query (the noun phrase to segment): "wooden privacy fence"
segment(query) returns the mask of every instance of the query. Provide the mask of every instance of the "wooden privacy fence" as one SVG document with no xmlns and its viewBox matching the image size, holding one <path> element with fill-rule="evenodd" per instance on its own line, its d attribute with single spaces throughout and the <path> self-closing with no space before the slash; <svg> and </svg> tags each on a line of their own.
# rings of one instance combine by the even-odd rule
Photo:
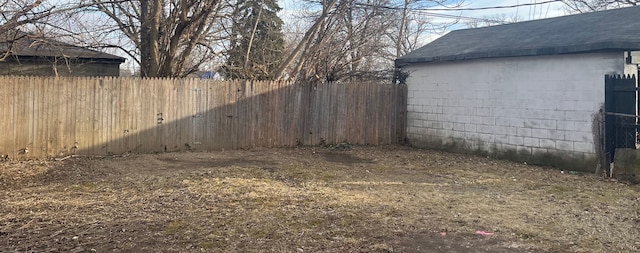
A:
<svg viewBox="0 0 640 253">
<path fill-rule="evenodd" d="M 358 144 L 393 144 L 404 138 L 406 102 L 406 87 L 401 85 L 365 83 L 297 84 L 284 82 L 226 81 L 210 81 L 191 79 L 88 78 L 20 77 L 0 77 L 0 154 L 16 159 L 65 156 L 70 154 L 101 155 L 131 152 L 142 153 L 183 150 L 209 150 L 327 144 L 343 142 Z"/>
</svg>

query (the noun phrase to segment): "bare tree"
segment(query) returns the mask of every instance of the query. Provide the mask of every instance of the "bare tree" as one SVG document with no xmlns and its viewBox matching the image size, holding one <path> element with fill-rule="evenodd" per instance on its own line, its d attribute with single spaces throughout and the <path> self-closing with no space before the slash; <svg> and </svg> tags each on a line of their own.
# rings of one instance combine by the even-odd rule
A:
<svg viewBox="0 0 640 253">
<path fill-rule="evenodd" d="M 394 0 L 324 0 L 319 2 L 320 7 L 312 8 L 322 10 L 315 13 L 308 13 L 311 25 L 298 42 L 292 52 L 279 68 L 279 77 L 287 76 L 294 79 L 332 81 L 356 78 L 378 77 L 382 75 L 390 76 L 392 72 L 393 60 L 409 51 L 414 50 L 423 42 L 427 33 L 440 33 L 456 21 L 445 23 L 435 23 L 426 9 L 433 7 L 458 7 L 461 1 L 449 0 L 426 1 Z"/>
<path fill-rule="evenodd" d="M 503 13 L 501 14 L 497 14 L 489 16 L 485 16 L 481 18 L 477 18 L 466 20 L 464 23 L 467 28 L 476 28 L 496 25 L 512 23 L 523 21 L 521 17 L 515 15 L 511 16 L 507 15 Z"/>
<path fill-rule="evenodd" d="M 395 11 L 389 18 L 397 18 L 393 20 L 398 24 L 397 32 L 388 33 L 389 38 L 395 42 L 395 50 L 394 59 L 400 57 L 405 54 L 416 49 L 424 43 L 425 35 L 432 34 L 443 34 L 448 28 L 457 23 L 460 19 L 454 16 L 444 15 L 439 15 L 428 11 L 429 8 L 434 7 L 449 9 L 453 9 L 463 5 L 465 1 L 457 0 L 414 1 L 408 0 L 402 0 L 402 7 L 393 9 Z M 447 18 L 449 22 L 435 22 L 433 17 Z M 401 15 L 397 15 L 399 11 Z"/>
<path fill-rule="evenodd" d="M 382 7 L 387 1 L 369 1 L 370 6 L 359 6 L 357 1 L 341 1 L 332 9 L 332 13 L 318 24 L 318 30 L 306 46 L 296 66 L 290 74 L 304 80 L 320 80 L 333 81 L 361 77 L 376 69 L 380 60 L 384 58 L 388 44 L 385 34 L 386 31 L 393 30 L 394 22 L 388 18 L 389 10 Z"/>
<path fill-rule="evenodd" d="M 640 5 L 640 0 L 565 0 L 561 2 L 563 2 L 567 8 L 569 12 L 576 13 L 590 12 L 609 9 L 620 8 L 630 6 L 635 6 Z"/>
<path fill-rule="evenodd" d="M 68 15 L 75 21 L 57 25 L 58 30 L 66 33 L 79 42 L 88 40 L 94 42 L 89 46 L 103 48 L 118 48 L 136 62 L 140 68 L 140 75 L 148 77 L 183 77 L 198 70 L 200 66 L 204 64 L 218 53 L 210 41 L 218 40 L 225 28 L 215 20 L 220 17 L 224 5 L 218 0 L 82 0 L 77 4 L 83 7 Z"/>
<path fill-rule="evenodd" d="M 275 74 L 276 79 L 280 79 L 284 77 L 285 72 L 294 61 L 304 49 L 308 48 L 312 37 L 317 33 L 321 26 L 329 16 L 331 11 L 338 1 L 339 0 L 322 0 L 322 11 L 320 15 L 315 19 L 312 26 L 307 30 L 302 38 L 298 43 L 296 47 L 290 52 L 288 57 L 281 63 L 277 70 Z"/>
<path fill-rule="evenodd" d="M 54 13 L 54 7 L 48 5 L 43 2 L 45 0 L 0 0 L 0 61 L 4 60 L 9 56 L 13 46 L 13 42 L 18 40 L 26 34 L 22 33 L 16 32 L 17 29 L 23 26 L 31 24 L 35 24 Z"/>
</svg>

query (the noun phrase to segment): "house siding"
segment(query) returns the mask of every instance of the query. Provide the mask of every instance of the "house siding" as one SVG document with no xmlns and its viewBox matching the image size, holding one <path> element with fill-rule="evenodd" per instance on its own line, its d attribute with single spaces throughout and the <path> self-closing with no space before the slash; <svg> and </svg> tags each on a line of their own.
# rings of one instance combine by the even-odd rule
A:
<svg viewBox="0 0 640 253">
<path fill-rule="evenodd" d="M 604 74 L 623 74 L 625 70 L 624 54 L 620 52 L 564 55 L 500 58 L 426 64 L 416 64 L 403 67 L 403 71 L 409 72 L 408 91 L 407 137 L 411 143 L 417 146 L 468 151 L 505 156 L 520 160 L 562 166 L 578 166 L 595 168 L 596 149 L 594 134 L 594 119 L 604 102 Z"/>
<path fill-rule="evenodd" d="M 17 75 L 40 76 L 112 76 L 119 76 L 119 63 L 86 62 L 77 62 L 73 61 L 67 62 L 61 60 L 57 62 L 39 61 L 26 61 L 22 62 L 10 61 L 0 62 L 0 75 Z"/>
</svg>

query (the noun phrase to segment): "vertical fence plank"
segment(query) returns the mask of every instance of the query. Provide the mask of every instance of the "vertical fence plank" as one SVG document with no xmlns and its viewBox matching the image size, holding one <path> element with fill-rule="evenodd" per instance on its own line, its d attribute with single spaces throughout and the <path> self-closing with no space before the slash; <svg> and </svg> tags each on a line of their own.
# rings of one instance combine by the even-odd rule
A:
<svg viewBox="0 0 640 253">
<path fill-rule="evenodd" d="M 148 142 L 147 137 L 149 134 L 151 126 L 150 127 L 150 122 L 157 123 L 151 118 L 156 116 L 156 112 L 150 111 L 149 108 L 149 101 L 151 96 L 148 92 L 149 86 L 148 80 L 136 78 L 137 88 L 139 96 L 137 99 L 139 111 L 137 116 L 136 137 L 136 150 L 139 152 L 150 152 L 153 145 L 153 143 Z"/>
<path fill-rule="evenodd" d="M 191 147 L 192 143 L 192 134 L 194 121 L 193 120 L 193 115 L 194 111 L 195 111 L 193 107 L 194 103 L 194 92 L 188 82 L 184 79 L 180 80 L 180 81 L 183 92 L 182 96 L 183 98 L 184 110 L 182 110 L 180 117 L 175 119 L 183 123 L 183 131 L 179 133 L 182 137 L 182 142 L 178 143 L 178 150 L 183 149 L 187 149 Z"/>
<path fill-rule="evenodd" d="M 252 146 L 251 138 L 249 135 L 250 120 L 251 116 L 251 112 L 249 100 L 253 96 L 252 92 L 252 87 L 255 83 L 251 81 L 245 81 L 240 82 L 240 89 L 236 103 L 238 107 L 238 113 L 236 121 L 238 124 L 238 148 L 246 148 Z"/>
<path fill-rule="evenodd" d="M 338 122 L 337 111 L 338 106 L 337 101 L 339 95 L 337 92 L 337 88 L 339 84 L 335 84 L 330 86 L 330 95 L 329 104 L 327 105 L 329 112 L 329 119 L 330 125 L 329 123 L 330 128 L 328 130 L 329 138 L 328 142 L 332 144 L 339 143 L 337 136 L 337 129 L 336 127 Z"/>
<path fill-rule="evenodd" d="M 384 127 L 381 123 L 380 125 L 381 121 L 379 117 L 378 118 L 380 110 L 381 111 L 385 109 L 379 106 L 382 99 L 379 95 L 380 85 L 376 84 L 377 83 L 373 83 L 369 85 L 371 88 L 371 96 L 367 99 L 369 99 L 368 104 L 370 104 L 369 110 L 370 114 L 373 119 L 369 119 L 371 122 L 369 130 L 370 130 L 371 135 L 369 138 L 369 144 L 375 144 L 380 142 L 378 138 L 379 128 Z"/>
<path fill-rule="evenodd" d="M 223 149 L 229 145 L 230 135 L 228 131 L 230 124 L 230 120 L 228 117 L 229 113 L 229 109 L 227 104 L 228 100 L 230 85 L 229 83 L 224 84 L 220 83 L 220 89 L 218 95 L 219 114 L 216 121 L 217 128 L 217 137 L 220 141 L 218 145 L 218 149 Z"/>
<path fill-rule="evenodd" d="M 100 154 L 105 154 L 100 146 L 99 140 L 101 140 L 104 134 L 101 125 L 105 124 L 104 118 L 105 110 L 103 102 L 101 98 L 103 95 L 102 79 L 96 79 L 92 81 L 93 87 L 91 91 L 90 90 L 91 96 L 90 106 L 95 107 L 92 113 L 91 124 L 87 132 L 91 132 L 95 133 L 89 137 L 91 137 L 90 146 L 93 149 L 89 151 L 89 154 L 95 155 Z"/>
<path fill-rule="evenodd" d="M 384 144 L 391 144 L 388 141 L 387 134 L 389 127 L 389 120 L 388 116 L 391 110 L 392 106 L 389 99 L 390 94 L 388 85 L 379 87 L 380 91 L 379 93 L 381 100 L 379 104 L 378 103 L 380 110 L 379 115 L 381 116 L 381 120 L 384 124 L 382 128 L 379 131 L 378 141 Z M 390 105 L 386 107 L 385 105 Z"/>
<path fill-rule="evenodd" d="M 74 101 L 71 94 L 73 94 L 73 79 L 65 79 L 63 80 L 58 80 L 54 84 L 55 89 L 56 87 L 57 92 L 55 104 L 57 110 L 56 115 L 59 127 L 59 132 L 57 138 L 57 143 L 55 143 L 55 156 L 64 156 L 69 154 L 73 144 L 72 138 L 70 132 L 70 122 L 73 122 L 70 115 L 72 113 L 70 104 Z"/>
<path fill-rule="evenodd" d="M 323 142 L 326 142 L 326 136 L 325 131 L 327 127 L 326 112 L 326 107 L 322 105 L 326 104 L 327 93 L 326 89 L 330 83 L 328 84 L 322 84 L 318 85 L 318 89 L 316 91 L 316 97 L 317 95 L 316 103 L 316 107 L 318 112 L 317 116 L 316 129 L 314 132 L 315 139 L 313 144 L 323 144 Z"/>
<path fill-rule="evenodd" d="M 37 110 L 36 105 L 40 100 L 34 97 L 35 79 L 26 77 L 21 79 L 21 83 L 20 84 L 22 89 L 21 92 L 21 100 L 19 103 L 22 112 L 21 113 L 19 124 L 20 128 L 18 129 L 29 129 L 26 133 L 21 134 L 18 143 L 19 149 L 23 149 L 27 148 L 31 150 L 38 150 L 39 148 L 34 147 L 34 137 L 36 129 L 35 129 L 33 124 L 33 120 L 39 112 Z M 22 151 L 21 153 L 23 158 L 29 157 L 33 152 L 29 153 Z"/>
<path fill-rule="evenodd" d="M 276 95 L 278 95 L 279 102 L 278 106 L 275 110 L 277 114 L 276 118 L 274 119 L 277 125 L 278 129 L 278 135 L 274 141 L 274 146 L 287 146 L 285 138 L 285 128 L 283 118 L 285 118 L 287 101 L 286 99 L 287 91 L 282 81 L 277 81 Z"/>
<path fill-rule="evenodd" d="M 91 135 L 87 133 L 90 131 L 88 127 L 92 119 L 88 113 L 91 112 L 95 109 L 93 104 L 89 104 L 89 90 L 93 90 L 93 85 L 88 78 L 79 78 L 76 84 L 78 89 L 76 93 L 78 96 L 75 102 L 74 113 L 76 117 L 76 122 L 74 144 L 77 148 L 74 154 L 87 155 L 91 148 Z"/>
<path fill-rule="evenodd" d="M 262 140 L 263 142 L 262 136 L 264 132 L 259 131 L 255 131 L 255 129 L 260 129 L 263 125 L 263 118 L 267 116 L 260 113 L 264 110 L 264 93 L 266 88 L 265 83 L 257 81 L 252 81 L 248 87 L 246 87 L 247 91 L 244 103 L 246 104 L 247 108 L 247 113 L 246 117 L 247 124 L 246 129 L 244 129 L 249 147 L 255 147 L 262 146 Z"/>
<path fill-rule="evenodd" d="M 6 78 L 7 77 L 0 77 L 0 118 L 5 120 L 0 120 L 0 132 L 5 133 L 5 134 L 0 135 L 0 155 L 3 157 L 8 154 L 7 150 L 10 146 L 8 138 L 6 138 L 10 136 L 9 132 L 7 128 L 8 122 L 10 122 L 11 118 L 8 112 L 10 110 L 9 106 L 8 95 L 8 88 L 10 87 Z"/>
<path fill-rule="evenodd" d="M 126 84 L 122 79 L 114 78 L 110 78 L 113 82 L 117 84 L 117 95 L 112 103 L 114 114 L 114 127 L 112 131 L 112 142 L 116 142 L 116 146 L 112 152 L 115 154 L 121 154 L 126 152 L 127 150 L 126 144 L 127 140 L 127 126 L 128 122 L 127 117 L 127 111 L 130 106 L 127 99 L 127 93 L 131 92 L 127 90 Z"/>
<path fill-rule="evenodd" d="M 356 139 L 355 143 L 360 144 L 365 144 L 362 137 L 363 135 L 363 130 L 364 130 L 362 125 L 358 124 L 358 122 L 363 122 L 365 119 L 366 109 L 366 105 L 364 99 L 367 90 L 367 86 L 361 83 L 357 83 L 357 88 L 362 92 L 355 94 L 357 97 L 356 101 L 357 101 L 356 109 L 357 111 L 356 119 L 353 123 L 355 130 L 355 139 Z"/>
<path fill-rule="evenodd" d="M 347 94 L 349 94 L 348 105 L 349 103 L 349 110 L 347 110 L 347 116 L 345 121 L 346 137 L 349 142 L 354 143 L 357 141 L 355 127 L 352 127 L 352 122 L 356 119 L 357 115 L 358 105 L 358 96 L 354 92 L 356 83 L 349 83 L 348 86 Z"/>
<path fill-rule="evenodd" d="M 162 129 L 166 126 L 171 124 L 173 117 L 170 112 L 164 111 L 159 102 L 160 100 L 165 99 L 169 100 L 171 99 L 162 97 L 161 92 L 161 88 L 163 84 L 161 78 L 151 78 L 149 85 L 149 91 L 152 95 L 148 100 L 151 115 L 155 115 L 151 121 L 157 122 L 151 128 L 150 134 L 148 137 L 151 142 L 155 143 L 154 148 L 154 152 L 161 152 L 166 150 L 167 146 L 164 137 Z M 178 126 L 174 126 L 179 132 Z"/>
<path fill-rule="evenodd" d="M 114 120 L 115 116 L 114 104 L 117 98 L 117 84 L 113 83 L 110 78 L 101 78 L 102 84 L 102 93 L 100 97 L 102 101 L 103 108 L 103 119 L 106 123 L 102 124 L 103 127 L 103 140 L 99 143 L 106 143 L 106 145 L 102 145 L 107 154 L 114 154 L 114 149 L 117 145 L 113 140 L 112 136 L 113 132 L 116 127 Z"/>
<path fill-rule="evenodd" d="M 85 154 L 88 146 L 84 138 L 83 128 L 86 124 L 87 120 L 83 111 L 87 106 L 85 102 L 86 98 L 85 90 L 88 83 L 84 78 L 78 78 L 74 80 L 74 84 L 73 88 L 75 89 L 72 105 L 71 103 L 72 116 L 75 122 L 69 124 L 73 126 L 73 144 L 71 154 Z"/>
<path fill-rule="evenodd" d="M 197 89 L 189 79 L 181 79 L 185 87 L 185 92 L 186 104 L 187 104 L 185 113 L 181 119 L 185 119 L 186 125 L 188 129 L 184 132 L 186 134 L 184 140 L 184 148 L 191 149 L 195 147 L 194 141 L 197 122 L 196 114 L 197 110 L 196 111 L 197 97 Z"/>
<path fill-rule="evenodd" d="M 0 132 L 5 133 L 5 134 L 0 135 L 0 155 L 5 156 L 10 156 L 13 143 L 13 130 L 9 122 L 13 122 L 13 116 L 11 112 L 13 103 L 12 90 L 11 80 L 7 77 L 0 77 L 0 117 L 4 120 L 0 120 Z"/>
<path fill-rule="evenodd" d="M 340 143 L 345 141 L 344 127 L 344 123 L 346 120 L 346 110 L 347 106 L 346 99 L 347 94 L 346 93 L 346 85 L 340 85 L 336 87 L 337 98 L 335 102 L 336 104 L 336 129 L 335 127 L 336 142 Z"/>
<path fill-rule="evenodd" d="M 328 134 L 328 140 L 327 140 L 330 144 L 334 144 L 339 142 L 337 139 L 336 131 L 337 117 L 336 118 L 337 110 L 337 99 L 338 95 L 337 90 L 338 85 L 339 84 L 335 83 L 330 86 L 330 93 L 329 91 L 330 97 L 328 103 L 329 104 L 324 106 L 328 108 L 328 113 L 329 111 L 328 118 L 329 123 Z"/>
<path fill-rule="evenodd" d="M 191 79 L 191 83 L 196 90 L 195 111 L 194 113 L 196 118 L 195 123 L 196 123 L 193 135 L 194 135 L 193 139 L 195 148 L 202 149 L 203 143 L 204 142 L 203 138 L 206 124 L 204 118 L 204 108 L 206 108 L 208 99 L 206 95 L 206 90 L 204 85 L 208 82 L 198 82 L 197 83 L 195 79 Z"/>
<path fill-rule="evenodd" d="M 122 141 L 120 137 L 121 137 L 120 116 L 120 106 L 123 106 L 119 103 L 121 100 L 121 94 L 122 88 L 120 83 L 118 80 L 108 76 L 105 80 L 108 84 L 109 90 L 107 90 L 109 95 L 109 127 L 107 130 L 108 137 L 107 142 L 109 143 L 108 148 L 108 154 L 116 154 L 121 153 L 121 145 Z"/>
<path fill-rule="evenodd" d="M 39 145 L 41 148 L 37 149 L 39 153 L 33 153 L 34 156 L 45 156 L 46 158 L 49 151 L 49 138 L 52 131 L 53 123 L 50 112 L 49 96 L 51 95 L 51 90 L 50 83 L 51 79 L 47 78 L 39 78 L 38 83 L 41 85 L 34 85 L 34 91 L 38 90 L 40 94 L 34 94 L 34 97 L 39 100 L 36 105 L 37 109 L 40 113 L 40 117 L 33 118 L 33 122 L 34 128 L 38 129 L 38 134 L 34 139 L 38 138 Z M 42 126 L 44 125 L 48 126 L 45 128 Z"/>
<path fill-rule="evenodd" d="M 20 111 L 17 109 L 21 106 L 20 101 L 21 95 L 20 91 L 25 88 L 19 86 L 20 79 L 15 77 L 11 79 L 11 84 L 12 88 L 11 90 L 12 96 L 11 94 L 12 100 L 12 109 L 11 111 L 13 123 L 12 140 L 12 145 L 10 149 L 10 153 L 12 154 L 12 158 L 18 159 L 18 153 L 19 145 L 18 143 L 19 139 L 18 135 L 19 135 L 18 129 L 25 129 L 20 127 L 20 118 L 19 120 Z"/>
<path fill-rule="evenodd" d="M 221 91 L 219 95 L 220 97 L 219 103 L 221 108 L 220 113 L 218 120 L 220 126 L 218 129 L 218 134 L 220 141 L 219 149 L 227 148 L 231 146 L 231 132 L 228 130 L 231 129 L 231 109 L 229 105 L 230 89 L 231 91 L 233 83 L 229 82 L 231 83 L 221 84 Z"/>
<path fill-rule="evenodd" d="M 208 135 L 205 140 L 209 143 L 209 150 L 214 150 L 219 149 L 218 142 L 220 139 L 218 136 L 218 127 L 221 125 L 218 121 L 218 116 L 223 108 L 222 108 L 218 102 L 219 98 L 220 88 L 219 81 L 211 81 L 208 86 L 209 106 L 205 108 L 208 119 L 207 122 L 207 131 Z"/>
<path fill-rule="evenodd" d="M 314 107 L 315 103 L 315 89 L 314 91 L 315 85 L 309 83 L 308 88 L 305 92 L 307 97 L 306 101 L 307 101 L 306 105 L 303 107 L 307 110 L 303 116 L 303 120 L 305 121 L 305 129 L 304 133 L 305 137 L 305 145 L 313 145 L 313 135 L 315 120 L 315 115 L 316 111 Z"/>
<path fill-rule="evenodd" d="M 269 130 L 265 139 L 265 143 L 266 147 L 274 147 L 275 140 L 278 135 L 278 126 L 275 120 L 277 116 L 277 111 L 279 103 L 279 96 L 277 96 L 277 87 L 276 83 L 272 82 L 263 82 L 267 89 L 264 94 L 268 110 L 267 114 L 268 116 L 267 121 Z"/>
<path fill-rule="evenodd" d="M 285 141 L 285 146 L 291 147 L 295 145 L 295 137 L 292 131 L 293 127 L 292 127 L 295 122 L 294 114 L 295 98 L 294 94 L 295 90 L 295 84 L 287 81 L 284 85 L 285 95 L 285 99 L 286 103 L 285 104 L 286 109 L 282 119 L 284 127 L 283 133 L 285 137 L 286 143 Z"/>
<path fill-rule="evenodd" d="M 239 80 L 232 83 L 229 91 L 227 105 L 229 108 L 228 116 L 229 120 L 229 129 L 230 135 L 229 144 L 229 148 L 234 149 L 237 147 L 237 138 L 238 140 L 237 131 L 237 124 L 236 124 L 238 116 L 236 104 L 237 94 L 238 96 Z"/>
<path fill-rule="evenodd" d="M 38 86 L 43 87 L 40 79 L 33 77 L 27 77 L 23 84 L 29 88 L 24 91 L 26 96 L 24 101 L 26 112 L 25 122 L 24 123 L 29 130 L 25 137 L 23 146 L 29 149 L 29 152 L 22 153 L 24 157 L 29 158 L 35 155 L 41 155 L 45 146 L 39 137 L 43 135 L 44 129 L 38 127 L 38 123 L 36 120 L 43 117 L 42 105 L 43 99 L 38 95 L 42 94 L 40 90 L 35 90 Z"/>
<path fill-rule="evenodd" d="M 227 128 L 225 129 L 226 143 L 224 147 L 229 148 L 233 148 L 234 144 L 235 134 L 235 130 L 233 122 L 234 122 L 234 117 L 238 117 L 234 113 L 234 109 L 233 104 L 234 100 L 233 98 L 236 92 L 235 90 L 237 81 L 232 81 L 229 85 L 226 90 L 225 106 L 226 108 L 226 116 Z"/>
<path fill-rule="evenodd" d="M 48 95 L 47 100 L 49 111 L 49 115 L 51 124 L 49 136 L 47 141 L 48 157 L 56 157 L 64 154 L 63 147 L 63 140 L 61 139 L 63 130 L 62 119 L 63 119 L 64 107 L 63 103 L 65 102 L 64 98 L 67 85 L 60 84 L 68 79 L 66 78 L 60 79 L 50 79 L 49 82 L 51 92 Z"/>
<path fill-rule="evenodd" d="M 174 136 L 167 136 L 163 137 L 166 143 L 170 145 L 170 150 L 178 150 L 188 145 L 188 136 L 187 131 L 189 131 L 190 125 L 190 119 L 187 118 L 190 110 L 190 92 L 182 80 L 173 81 L 174 90 L 165 90 L 169 93 L 164 96 L 170 96 L 174 92 L 176 96 L 176 104 L 181 105 L 177 107 L 174 106 L 170 108 L 165 106 L 166 102 L 162 104 L 162 110 L 167 112 L 172 117 L 168 120 L 171 122 L 177 122 L 177 131 Z M 159 103 L 163 102 L 162 95 L 158 101 Z M 163 84 L 169 84 L 165 79 L 163 79 Z M 164 130 L 168 132 L 168 129 Z"/>
<path fill-rule="evenodd" d="M 128 111 L 127 117 L 128 123 L 126 128 L 127 132 L 126 134 L 127 138 L 126 147 L 126 152 L 135 152 L 138 145 L 138 130 L 137 125 L 139 117 L 136 115 L 138 111 L 139 105 L 138 101 L 140 96 L 137 84 L 132 78 L 125 78 L 124 81 L 128 91 L 127 98 L 129 106 Z"/>
<path fill-rule="evenodd" d="M 258 113 L 266 109 L 264 103 L 265 99 L 262 97 L 264 92 L 265 87 L 262 85 L 256 85 L 256 90 L 253 97 L 254 102 L 253 103 L 254 107 L 253 108 L 255 112 L 254 114 L 254 128 L 259 129 L 264 129 L 265 127 L 264 120 L 266 115 Z M 255 145 L 259 146 L 263 146 L 264 131 L 254 131 L 252 135 Z"/>
<path fill-rule="evenodd" d="M 267 109 L 265 112 L 266 113 L 265 122 L 267 131 L 265 133 L 263 143 L 264 147 L 271 147 L 271 142 L 274 135 L 274 127 L 273 123 L 274 111 L 274 107 L 277 101 L 273 99 L 274 97 L 272 93 L 273 89 L 272 85 L 266 84 L 262 95 L 264 98 L 264 104 Z"/>
<path fill-rule="evenodd" d="M 36 90 L 36 87 L 42 87 L 42 83 L 38 82 L 40 81 L 37 77 L 26 77 L 22 84 L 28 88 L 24 90 L 25 96 L 23 101 L 26 113 L 24 123 L 28 131 L 24 139 L 23 144 L 24 148 L 28 148 L 30 152 L 23 152 L 23 157 L 27 158 L 31 158 L 32 155 L 41 155 L 44 148 L 44 146 L 40 137 L 43 133 L 44 129 L 38 127 L 38 122 L 35 120 L 43 117 L 43 111 L 41 110 L 43 99 L 38 95 L 42 94 L 40 90 Z"/>
<path fill-rule="evenodd" d="M 174 151 L 179 148 L 180 148 L 178 144 L 183 142 L 183 137 L 181 133 L 184 129 L 184 121 L 179 121 L 182 117 L 181 113 L 186 108 L 184 94 L 185 96 L 184 88 L 179 81 L 168 82 L 164 79 L 158 79 L 154 85 L 157 98 L 155 100 L 157 111 L 161 114 L 163 119 L 161 124 L 158 124 L 156 128 L 158 132 L 156 137 L 160 141 L 159 146 L 160 150 L 169 151 Z M 176 106 L 165 106 L 174 104 Z"/>
<path fill-rule="evenodd" d="M 167 140 L 165 137 L 165 128 L 171 128 L 171 123 L 175 122 L 177 123 L 176 119 L 177 115 L 172 111 L 164 110 L 163 105 L 163 100 L 169 100 L 164 91 L 162 87 L 166 85 L 163 78 L 154 78 L 152 85 L 152 90 L 154 97 L 151 103 L 153 110 L 159 114 L 159 118 L 162 119 L 160 124 L 156 124 L 154 135 L 152 137 L 157 143 L 156 147 L 157 151 L 170 151 L 171 144 L 178 142 L 178 136 L 172 140 Z M 182 130 L 179 124 L 175 127 L 178 132 Z M 175 109 L 179 111 L 183 106 L 176 106 Z M 177 101 L 176 104 L 177 104 L 182 101 Z M 175 90 L 170 92 L 176 92 Z"/>
</svg>

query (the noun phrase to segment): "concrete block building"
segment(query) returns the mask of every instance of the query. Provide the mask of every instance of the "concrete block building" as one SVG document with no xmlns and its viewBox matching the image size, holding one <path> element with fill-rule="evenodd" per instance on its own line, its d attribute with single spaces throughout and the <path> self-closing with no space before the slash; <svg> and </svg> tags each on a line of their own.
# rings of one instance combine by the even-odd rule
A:
<svg viewBox="0 0 640 253">
<path fill-rule="evenodd" d="M 415 146 L 483 154 L 540 164 L 591 171 L 597 166 L 599 138 L 600 117 L 605 97 L 604 75 L 621 74 L 638 74 L 638 69 L 631 52 L 640 50 L 640 7 L 625 8 L 473 29 L 456 30 L 396 60 L 396 66 L 409 75 L 407 80 L 408 92 L 407 138 Z"/>
</svg>

